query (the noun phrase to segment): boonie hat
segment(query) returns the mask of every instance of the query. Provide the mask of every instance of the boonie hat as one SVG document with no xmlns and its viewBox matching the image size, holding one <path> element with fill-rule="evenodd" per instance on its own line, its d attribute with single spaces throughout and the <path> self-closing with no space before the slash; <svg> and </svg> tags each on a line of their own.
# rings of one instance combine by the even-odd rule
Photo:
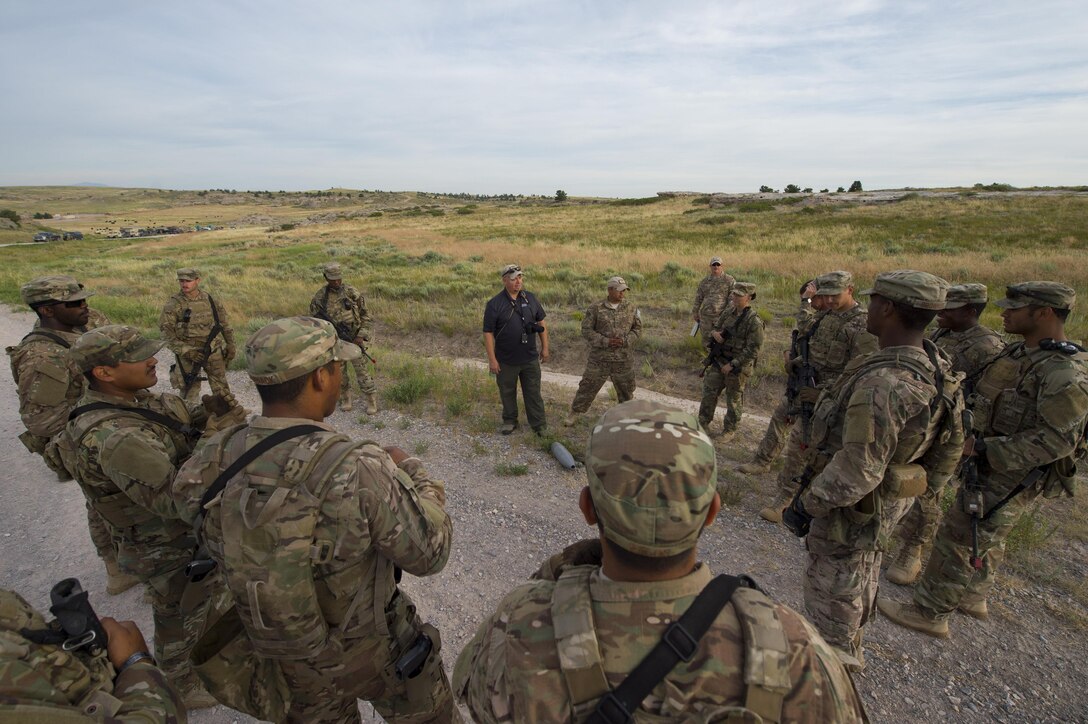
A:
<svg viewBox="0 0 1088 724">
<path fill-rule="evenodd" d="M 323 266 L 323 276 L 328 280 L 342 280 L 342 271 L 339 263 L 328 263 Z"/>
<path fill-rule="evenodd" d="M 509 275 L 518 276 L 522 276 L 523 274 L 521 267 L 515 264 L 508 264 L 502 269 L 501 276 L 505 277 Z"/>
<path fill-rule="evenodd" d="M 262 385 L 278 384 L 302 376 L 334 360 L 348 361 L 360 358 L 363 352 L 357 345 L 338 339 L 334 326 L 330 322 L 310 317 L 297 316 L 277 320 L 256 331 L 246 342 L 247 371 L 254 383 Z"/>
<path fill-rule="evenodd" d="M 861 291 L 862 295 L 879 295 L 887 299 L 919 309 L 934 310 L 944 309 L 949 283 L 945 280 L 927 272 L 912 270 L 897 270 L 878 274 L 872 288 Z"/>
<path fill-rule="evenodd" d="M 20 290 L 23 301 L 29 305 L 38 304 L 44 302 L 54 302 L 77 301 L 86 299 L 94 294 L 87 291 L 74 277 L 63 275 L 52 275 L 33 279 L 22 286 Z"/>
<path fill-rule="evenodd" d="M 194 268 L 181 268 L 176 271 L 177 281 L 190 281 L 200 279 L 199 271 Z"/>
<path fill-rule="evenodd" d="M 709 263 L 711 266 L 716 265 L 722 265 L 722 258 L 716 256 L 711 258 Z"/>
<path fill-rule="evenodd" d="M 1051 307 L 1058 309 L 1072 309 L 1075 303 L 1076 295 L 1075 290 L 1064 284 L 1052 281 L 1029 281 L 1006 286 L 1006 298 L 995 301 L 995 305 L 1007 309 L 1015 309 L 1031 305 Z"/>
<path fill-rule="evenodd" d="M 619 276 L 613 276 L 608 280 L 607 287 L 609 289 L 616 289 L 621 291 L 629 289 L 629 288 L 624 279 Z"/>
<path fill-rule="evenodd" d="M 823 274 L 817 277 L 815 281 L 816 285 L 816 295 L 836 295 L 846 292 L 853 282 L 853 277 L 850 272 L 842 270 L 838 270 Z"/>
<path fill-rule="evenodd" d="M 985 304 L 988 300 L 988 291 L 986 285 L 979 283 L 969 283 L 950 286 L 947 292 L 944 309 L 954 309 L 973 304 Z"/>
<path fill-rule="evenodd" d="M 154 356 L 165 346 L 165 342 L 148 340 L 136 327 L 124 325 L 106 325 L 86 332 L 79 337 L 70 349 L 70 356 L 80 372 L 87 372 L 98 366 L 116 366 L 121 363 L 140 362 Z"/>
<path fill-rule="evenodd" d="M 746 282 L 735 282 L 731 291 L 732 295 L 742 296 L 755 294 L 756 288 L 755 283 Z"/>
<path fill-rule="evenodd" d="M 664 557 L 684 552 L 695 546 L 716 492 L 716 458 L 713 444 L 694 416 L 674 407 L 646 400 L 633 400 L 614 406 L 602 416 L 591 433 L 586 456 L 588 484 L 597 516 L 608 540 L 633 553 L 653 557 Z"/>
</svg>

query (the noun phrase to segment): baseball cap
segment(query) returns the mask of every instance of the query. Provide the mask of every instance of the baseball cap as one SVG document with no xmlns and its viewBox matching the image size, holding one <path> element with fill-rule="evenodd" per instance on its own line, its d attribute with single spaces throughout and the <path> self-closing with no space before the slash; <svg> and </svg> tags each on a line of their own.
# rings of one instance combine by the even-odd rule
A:
<svg viewBox="0 0 1088 724">
<path fill-rule="evenodd" d="M 340 263 L 328 263 L 323 266 L 323 276 L 328 280 L 342 280 L 342 271 Z"/>
<path fill-rule="evenodd" d="M 94 294 L 87 291 L 74 277 L 63 275 L 52 275 L 33 279 L 22 286 L 20 290 L 23 301 L 29 305 L 38 304 L 44 302 L 54 302 L 77 301 L 86 299 Z"/>
<path fill-rule="evenodd" d="M 602 416 L 591 433 L 586 456 L 588 484 L 597 516 L 608 540 L 633 553 L 653 557 L 664 557 L 681 553 L 695 547 L 716 490 L 716 458 L 713 444 L 694 416 L 674 407 L 646 400 L 633 400 L 615 406 Z"/>
<path fill-rule="evenodd" d="M 522 276 L 523 274 L 521 267 L 515 264 L 508 264 L 502 269 L 501 276 L 505 277 L 509 275 L 518 276 Z"/>
<path fill-rule="evenodd" d="M 731 294 L 741 296 L 754 294 L 756 290 L 756 287 L 754 283 L 746 282 L 735 282 L 731 291 Z"/>
<path fill-rule="evenodd" d="M 968 283 L 949 286 L 947 293 L 944 309 L 955 309 L 974 304 L 985 304 L 988 300 L 988 291 L 986 285 L 979 283 Z"/>
<path fill-rule="evenodd" d="M 609 289 L 616 289 L 621 291 L 629 289 L 629 288 L 624 279 L 619 276 L 613 276 L 608 280 L 607 287 Z"/>
<path fill-rule="evenodd" d="M 297 316 L 277 320 L 265 326 L 250 336 L 246 343 L 247 372 L 255 384 L 264 385 L 278 384 L 302 376 L 334 360 L 345 361 L 359 359 L 363 353 L 357 345 L 339 339 L 333 326 L 330 322 L 310 317 Z"/>
<path fill-rule="evenodd" d="M 709 264 L 712 266 L 718 264 L 716 265 L 720 265 L 724 262 L 722 262 L 722 258 L 716 256 L 711 258 Z"/>
<path fill-rule="evenodd" d="M 140 362 L 154 356 L 165 346 L 165 342 L 148 340 L 137 328 L 125 325 L 106 325 L 89 331 L 81 335 L 71 347 L 70 356 L 80 372 L 87 372 L 98 366 L 116 366 L 121 363 Z"/>
<path fill-rule="evenodd" d="M 861 295 L 875 295 L 919 309 L 934 310 L 944 309 L 949 283 L 943 279 L 927 272 L 912 270 L 897 270 L 878 274 L 871 289 L 862 290 Z"/>
<path fill-rule="evenodd" d="M 179 281 L 190 281 L 199 279 L 200 275 L 198 270 L 194 268 L 181 268 L 176 271 L 176 276 Z"/>
<path fill-rule="evenodd" d="M 1032 305 L 1050 307 L 1058 309 L 1072 309 L 1075 303 L 1076 293 L 1072 288 L 1062 283 L 1051 281 L 1029 281 L 1006 286 L 1006 298 L 995 301 L 995 305 L 1003 308 L 1014 309 Z"/>
<path fill-rule="evenodd" d="M 837 270 L 820 275 L 816 279 L 816 295 L 836 295 L 846 292 L 853 282 L 853 278 L 850 272 L 842 270 Z"/>
</svg>

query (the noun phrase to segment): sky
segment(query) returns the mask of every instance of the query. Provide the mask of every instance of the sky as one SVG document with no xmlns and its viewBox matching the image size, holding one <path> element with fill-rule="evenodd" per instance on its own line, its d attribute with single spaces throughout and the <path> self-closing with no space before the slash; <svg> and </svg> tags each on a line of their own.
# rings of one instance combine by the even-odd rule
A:
<svg viewBox="0 0 1088 724">
<path fill-rule="evenodd" d="M 451 192 L 636 197 L 663 191 L 743 192 L 788 185 L 833 189 L 860 179 L 866 189 L 1008 183 L 1018 186 L 1088 184 L 1088 3 L 1078 0 L 909 1 L 853 0 L 830 2 L 720 0 L 715 2 L 512 0 L 366 2 L 362 0 L 262 1 L 0 0 L 0 185 L 65 185 L 83 183 L 179 189 L 306 190 L 334 188 Z"/>
</svg>

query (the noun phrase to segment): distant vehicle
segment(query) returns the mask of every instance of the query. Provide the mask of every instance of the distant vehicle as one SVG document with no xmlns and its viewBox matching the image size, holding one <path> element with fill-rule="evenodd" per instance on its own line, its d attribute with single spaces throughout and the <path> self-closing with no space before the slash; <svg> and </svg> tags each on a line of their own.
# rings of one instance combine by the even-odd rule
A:
<svg viewBox="0 0 1088 724">
<path fill-rule="evenodd" d="M 33 242 L 44 242 L 57 241 L 61 239 L 61 235 L 53 232 L 38 232 L 33 238 Z"/>
<path fill-rule="evenodd" d="M 63 240 L 81 240 L 85 237 L 82 232 L 74 231 L 67 231 L 63 233 Z"/>
</svg>

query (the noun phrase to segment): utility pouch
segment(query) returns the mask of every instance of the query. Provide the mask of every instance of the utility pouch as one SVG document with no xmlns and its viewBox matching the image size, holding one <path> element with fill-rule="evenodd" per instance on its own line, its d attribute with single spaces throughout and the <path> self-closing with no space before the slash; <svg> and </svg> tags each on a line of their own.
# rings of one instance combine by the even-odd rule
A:
<svg viewBox="0 0 1088 724">
<path fill-rule="evenodd" d="M 912 464 L 892 464 L 888 466 L 882 482 L 887 495 L 894 499 L 904 499 L 917 497 L 927 491 L 927 478 L 925 469 L 921 465 L 910 463 Z"/>
</svg>

